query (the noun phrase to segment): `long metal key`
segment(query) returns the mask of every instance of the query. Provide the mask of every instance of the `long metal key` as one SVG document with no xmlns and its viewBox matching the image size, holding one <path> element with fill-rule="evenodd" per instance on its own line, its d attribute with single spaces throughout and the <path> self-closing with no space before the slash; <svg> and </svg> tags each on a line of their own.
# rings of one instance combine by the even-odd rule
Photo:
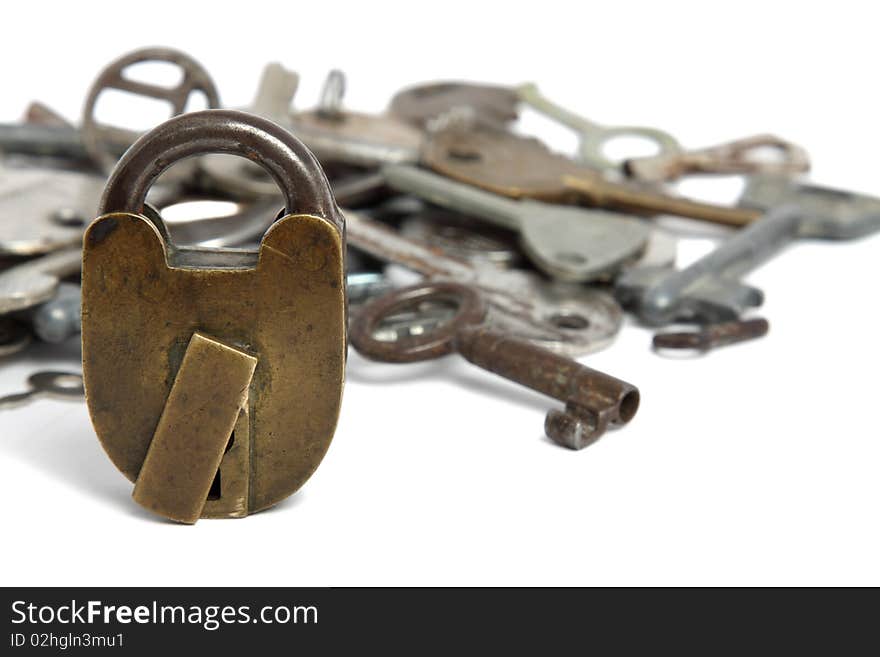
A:
<svg viewBox="0 0 880 657">
<path fill-rule="evenodd" d="M 454 283 L 429 282 L 398 290 L 368 303 L 355 316 L 350 333 L 351 344 L 361 353 L 374 360 L 400 363 L 434 359 L 456 351 L 471 363 L 566 403 L 565 411 L 554 409 L 547 414 L 544 430 L 555 442 L 574 449 L 580 449 L 596 441 L 611 424 L 625 424 L 633 418 L 639 406 L 639 391 L 632 385 L 486 325 L 485 320 L 487 310 L 477 289 Z M 418 307 L 432 302 L 447 302 L 456 308 L 454 318 L 421 335 L 412 335 L 389 342 L 375 337 L 383 319 L 405 308 Z"/>
<path fill-rule="evenodd" d="M 624 215 L 526 200 L 517 201 L 473 187 L 415 167 L 390 166 L 383 169 L 383 174 L 391 187 L 420 197 L 438 205 L 487 220 L 520 233 L 522 247 L 538 268 L 560 280 L 578 282 L 594 280 L 615 272 L 643 252 L 651 230 L 644 222 Z"/>
<path fill-rule="evenodd" d="M 405 238 L 392 229 L 357 212 L 345 210 L 347 238 L 349 244 L 379 259 L 397 264 L 419 273 L 432 280 L 452 281 L 474 286 L 480 290 L 489 305 L 489 319 L 492 324 L 536 344 L 570 356 L 580 356 L 603 348 L 612 341 L 622 325 L 622 312 L 616 301 L 606 293 L 579 285 L 549 281 L 532 272 L 520 270 L 500 270 L 494 264 L 477 261 L 471 262 L 452 257 L 439 248 Z"/>
<path fill-rule="evenodd" d="M 605 145 L 612 140 L 623 137 L 635 137 L 655 143 L 659 153 L 665 155 L 681 153 L 683 149 L 677 140 L 667 132 L 654 128 L 639 126 L 603 126 L 576 114 L 552 102 L 540 92 L 534 83 L 519 85 L 516 90 L 520 99 L 535 110 L 556 121 L 576 132 L 579 138 L 579 160 L 585 164 L 599 169 L 617 171 L 621 170 L 622 162 L 612 160 L 604 152 Z"/>
<path fill-rule="evenodd" d="M 423 163 L 441 174 L 495 193 L 515 198 L 527 198 L 558 203 L 580 204 L 648 216 L 667 214 L 735 226 L 746 225 L 760 216 L 760 212 L 748 208 L 723 206 L 670 195 L 633 182 L 612 182 L 595 170 L 576 163 L 564 156 L 552 152 L 540 141 L 499 130 L 458 128 L 434 133 L 426 143 L 422 158 Z"/>
<path fill-rule="evenodd" d="M 880 230 L 880 199 L 811 186 L 800 194 L 783 192 L 799 189 L 791 181 L 783 184 L 774 179 L 756 182 L 780 190 L 777 199 L 786 203 L 771 210 L 759 221 L 736 233 L 712 252 L 680 271 L 647 270 L 643 271 L 633 270 L 624 274 L 618 282 L 618 289 L 623 297 L 646 323 L 662 325 L 680 318 L 692 318 L 710 322 L 735 320 L 747 307 L 761 305 L 764 295 L 758 290 L 739 283 L 738 278 L 767 260 L 797 238 L 840 240 L 855 239 Z"/>
</svg>

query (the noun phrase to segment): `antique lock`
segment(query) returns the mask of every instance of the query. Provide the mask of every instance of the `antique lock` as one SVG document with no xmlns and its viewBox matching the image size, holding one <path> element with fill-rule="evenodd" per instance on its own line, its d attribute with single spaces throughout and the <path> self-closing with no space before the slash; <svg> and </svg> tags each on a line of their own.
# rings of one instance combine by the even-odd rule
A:
<svg viewBox="0 0 880 657">
<path fill-rule="evenodd" d="M 297 490 L 317 468 L 332 439 L 340 408 L 346 352 L 346 306 L 344 276 L 344 224 L 322 169 L 309 150 L 289 132 L 267 120 L 234 110 L 208 110 L 176 116 L 138 139 L 123 156 L 107 183 L 98 218 L 89 226 L 84 239 L 82 281 L 83 370 L 87 401 L 95 431 L 112 461 L 135 485 L 133 499 L 156 513 L 181 522 L 193 523 L 200 517 L 241 517 L 273 505 Z M 287 210 L 267 229 L 258 250 L 178 247 L 171 243 L 160 215 L 143 201 L 152 183 L 173 164 L 190 156 L 218 152 L 242 156 L 262 166 L 281 187 Z"/>
</svg>

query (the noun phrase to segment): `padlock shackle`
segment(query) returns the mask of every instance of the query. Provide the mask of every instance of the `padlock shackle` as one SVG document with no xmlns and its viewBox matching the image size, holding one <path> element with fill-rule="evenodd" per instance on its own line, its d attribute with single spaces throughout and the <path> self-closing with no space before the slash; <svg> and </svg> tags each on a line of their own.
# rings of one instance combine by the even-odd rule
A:
<svg viewBox="0 0 880 657">
<path fill-rule="evenodd" d="M 175 163 L 192 156 L 214 153 L 226 153 L 241 156 L 261 166 L 277 183 L 284 197 L 287 213 L 310 214 L 330 220 L 341 229 L 341 219 L 324 173 L 311 151 L 286 129 L 264 118 L 236 110 L 214 109 L 183 114 L 166 121 L 139 138 L 122 156 L 109 178 L 100 204 L 99 215 L 115 212 L 143 213 L 147 192 L 158 177 Z"/>
</svg>

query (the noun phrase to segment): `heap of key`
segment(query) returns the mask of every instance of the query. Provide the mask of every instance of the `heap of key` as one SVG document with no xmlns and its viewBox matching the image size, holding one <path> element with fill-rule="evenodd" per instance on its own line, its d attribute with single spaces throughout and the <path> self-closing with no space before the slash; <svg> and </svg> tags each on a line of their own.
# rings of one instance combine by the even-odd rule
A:
<svg viewBox="0 0 880 657">
<path fill-rule="evenodd" d="M 628 423 L 636 414 L 640 394 L 636 386 L 579 364 L 575 359 L 613 344 L 627 311 L 637 319 L 635 330 L 671 327 L 654 335 L 654 351 L 686 349 L 701 352 L 766 335 L 769 323 L 754 314 L 764 295 L 742 277 L 796 239 L 853 240 L 880 229 L 880 199 L 801 182 L 811 163 L 804 149 L 775 135 L 753 135 L 717 145 L 688 148 L 663 130 L 641 126 L 606 126 L 550 101 L 531 83 L 514 87 L 450 81 L 419 83 L 396 92 L 382 113 L 356 112 L 345 106 L 346 77 L 336 69 L 329 74 L 317 101 L 299 109 L 298 75 L 273 62 L 263 69 L 252 104 L 238 110 L 267 119 L 306 145 L 320 163 L 345 222 L 349 343 L 368 359 L 399 363 L 457 355 L 564 403 L 546 415 L 545 431 L 558 443 L 578 450 L 599 438 L 609 425 Z M 96 215 L 107 180 L 140 133 L 96 121 L 97 107 L 113 100 L 107 90 L 166 101 L 170 117 L 186 113 L 196 93 L 210 109 L 224 109 L 211 75 L 189 55 L 171 49 L 153 48 L 133 52 L 109 64 L 86 93 L 84 114 L 76 126 L 40 103 L 31 103 L 22 122 L 0 125 L 0 186 L 5 200 L 0 247 L 0 355 L 8 357 L 33 343 L 69 341 L 81 332 L 81 267 L 84 230 Z M 196 201 L 220 201 L 234 209 L 216 216 L 194 213 L 166 223 L 169 242 L 189 250 L 228 247 L 254 248 L 286 207 L 276 179 L 250 159 L 207 151 L 169 168 L 149 189 L 143 214 L 168 212 Z M 683 269 L 676 266 L 676 241 L 658 219 L 669 216 L 720 225 L 726 234 L 716 249 Z M 738 175 L 747 181 L 738 203 L 727 206 L 679 196 L 672 185 L 691 175 Z M 578 148 L 571 156 L 555 152 L 534 136 L 522 134 L 517 121 L 525 109 L 540 113 L 577 134 Z M 154 60 L 181 67 L 181 82 L 170 88 L 128 77 L 131 66 Z M 655 155 L 612 159 L 604 151 L 608 140 L 632 136 L 656 145 Z M 82 388 L 54 383 L 77 372 L 52 372 L 33 377 L 35 392 L 77 397 Z M 9 403 L 34 396 L 12 395 Z"/>
</svg>

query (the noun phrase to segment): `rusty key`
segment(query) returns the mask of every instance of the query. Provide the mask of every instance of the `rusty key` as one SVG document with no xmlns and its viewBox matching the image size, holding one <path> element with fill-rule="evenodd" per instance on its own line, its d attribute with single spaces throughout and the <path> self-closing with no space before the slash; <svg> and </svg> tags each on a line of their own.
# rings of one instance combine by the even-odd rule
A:
<svg viewBox="0 0 880 657">
<path fill-rule="evenodd" d="M 552 152 L 540 140 L 520 136 L 504 131 L 485 128 L 457 128 L 435 133 L 427 141 L 422 157 L 424 164 L 444 175 L 511 198 L 527 198 L 558 203 L 580 204 L 648 216 L 667 214 L 739 227 L 749 224 L 760 216 L 760 212 L 749 208 L 730 207 L 669 195 L 632 182 L 613 182 L 603 177 L 599 171 L 577 163 L 564 156 Z"/>
<path fill-rule="evenodd" d="M 487 309 L 480 294 L 473 288 L 455 283 L 432 282 L 401 289 L 368 302 L 354 318 L 350 331 L 350 342 L 365 357 L 378 361 L 402 363 L 432 359 L 456 352 L 475 365 L 566 403 L 565 410 L 553 409 L 546 416 L 545 431 L 552 440 L 571 449 L 582 449 L 599 439 L 610 425 L 627 423 L 635 416 L 639 405 L 639 391 L 635 386 L 498 330 L 485 323 Z M 451 305 L 456 311 L 451 319 L 420 335 L 407 335 L 388 342 L 379 339 L 376 334 L 384 319 L 406 309 L 423 307 L 431 303 Z"/>
</svg>

